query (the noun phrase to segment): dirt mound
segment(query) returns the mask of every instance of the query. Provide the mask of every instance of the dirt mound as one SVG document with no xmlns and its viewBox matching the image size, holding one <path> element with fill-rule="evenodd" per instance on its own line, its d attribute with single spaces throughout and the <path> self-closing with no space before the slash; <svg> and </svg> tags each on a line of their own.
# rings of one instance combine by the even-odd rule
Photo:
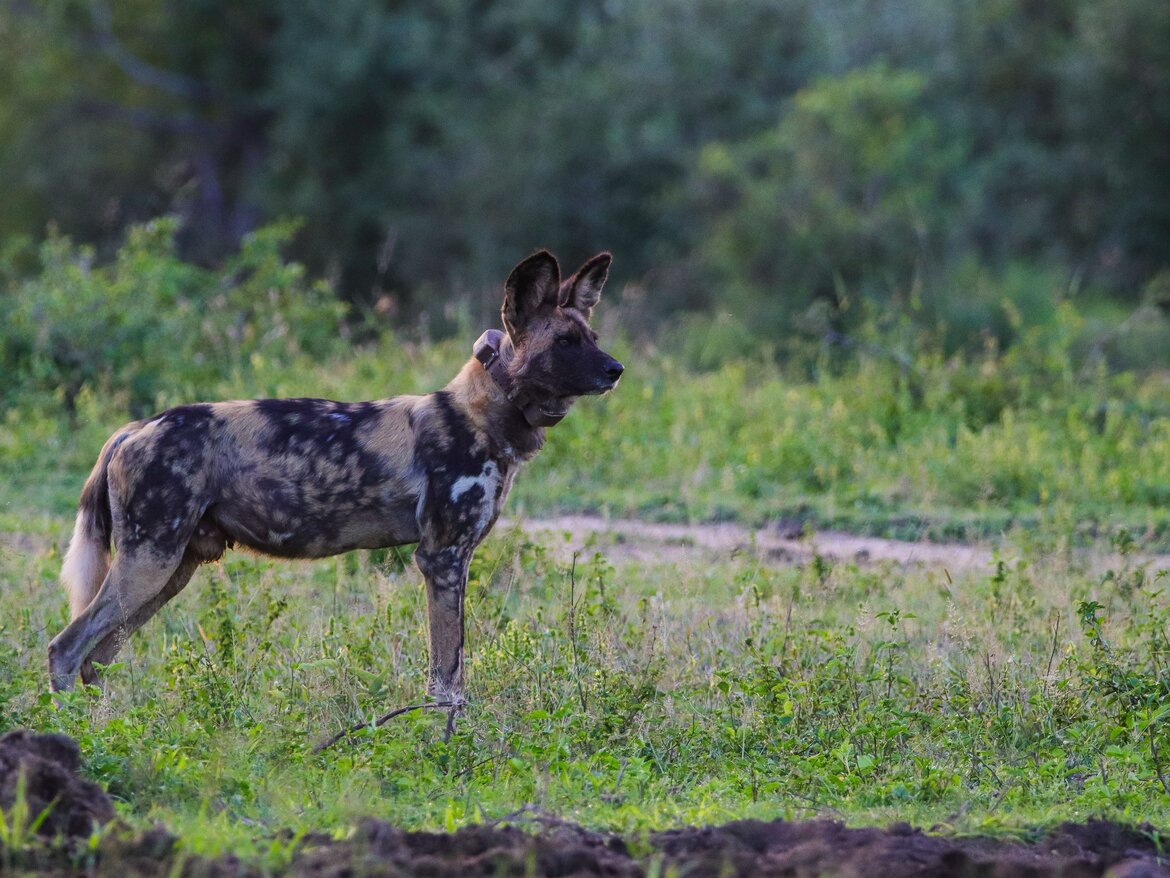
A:
<svg viewBox="0 0 1170 878">
<path fill-rule="evenodd" d="M 1150 827 L 1136 829 L 1101 821 L 1063 825 L 1034 844 L 985 838 L 953 838 L 929 835 L 901 823 L 886 829 L 853 829 L 836 822 L 740 821 L 716 827 L 683 828 L 632 839 L 594 832 L 527 807 L 496 824 L 465 827 L 453 833 L 406 832 L 378 820 L 365 820 L 351 838 L 339 842 L 319 833 L 303 837 L 284 874 L 320 878 L 348 876 L 605 876 L 627 878 L 673 873 L 690 878 L 754 876 L 892 878 L 959 876 L 1002 878 L 1170 878 L 1166 859 L 1160 856 Z M 110 800 L 98 786 L 76 776 L 81 757 L 77 745 L 64 736 L 15 731 L 0 738 L 0 806 L 10 815 L 21 788 L 31 816 L 45 815 L 36 832 L 46 840 L 89 836 L 94 825 L 108 822 L 115 816 Z M 96 876 L 259 876 L 262 871 L 233 857 L 209 859 L 182 853 L 175 837 L 161 828 L 134 835 L 123 825 L 103 837 L 96 850 L 85 852 L 85 873 Z M 0 858 L 40 874 L 76 874 L 80 849 L 65 843 L 34 846 L 9 857 L 0 842 Z M 527 832 L 516 824 L 539 826 L 538 832 Z"/>
<path fill-rule="evenodd" d="M 338 841 L 319 835 L 307 837 L 282 874 L 304 878 L 341 878 L 351 876 L 414 876 L 464 878 L 495 876 L 632 877 L 675 874 L 689 878 L 745 878 L 749 876 L 897 878 L 1168 878 L 1170 872 L 1146 833 L 1104 822 L 1067 826 L 1031 844 L 984 838 L 960 839 L 927 835 L 904 824 L 884 829 L 851 829 L 835 822 L 740 821 L 717 827 L 679 829 L 629 841 L 554 820 L 533 834 L 513 826 L 469 826 L 452 833 L 406 832 L 380 821 L 368 820 L 348 840 Z M 211 859 L 180 853 L 174 837 L 160 829 L 137 836 L 107 835 L 86 868 L 88 875 L 133 878 L 259 876 L 270 873 L 231 857 Z M 25 858 L 23 865 L 42 874 L 73 874 L 77 863 L 48 848 L 39 858 Z"/>
<path fill-rule="evenodd" d="M 677 830 L 655 836 L 655 844 L 665 856 L 665 862 L 685 866 L 687 875 L 782 876 L 881 876 L 889 878 L 940 876 L 985 876 L 989 878 L 1021 878 L 1103 876 L 1111 866 L 1131 858 L 1151 867 L 1151 875 L 1170 875 L 1158 866 L 1153 846 L 1147 841 L 1145 851 L 1132 848 L 1128 835 L 1122 847 L 1087 850 L 1074 842 L 1065 845 L 1063 852 L 1054 849 L 1050 840 L 1033 846 L 987 839 L 956 839 L 927 835 L 902 823 L 883 830 L 873 828 L 851 829 L 832 821 L 815 821 L 806 823 L 741 821 L 714 828 Z M 1070 841 L 1076 837 L 1070 826 Z"/>
<path fill-rule="evenodd" d="M 850 829 L 836 822 L 739 821 L 719 827 L 689 828 L 657 833 L 635 844 L 556 820 L 534 835 L 512 827 L 471 826 L 450 834 L 403 832 L 379 821 L 367 821 L 350 841 L 322 845 L 299 856 L 292 865 L 294 874 L 318 876 L 369 875 L 466 876 L 638 876 L 675 873 L 693 878 L 744 876 L 880 876 L 886 878 L 977 876 L 984 878 L 1147 878 L 1170 876 L 1150 838 L 1134 830 L 1104 822 L 1065 826 L 1035 845 L 988 839 L 956 839 L 927 835 L 904 824 L 885 829 Z"/>
<path fill-rule="evenodd" d="M 112 801 L 98 785 L 80 778 L 77 773 L 81 766 L 80 750 L 75 742 L 66 736 L 55 734 L 39 734 L 26 730 L 17 730 L 0 737 L 0 809 L 11 815 L 22 791 L 29 821 L 41 820 L 35 832 L 44 838 L 89 836 L 95 824 L 104 824 L 114 817 Z"/>
<path fill-rule="evenodd" d="M 469 826 L 451 834 L 401 831 L 381 821 L 365 820 L 352 840 L 308 851 L 294 866 L 297 876 L 384 875 L 436 876 L 608 876 L 638 878 L 645 874 L 619 837 L 600 835 L 570 824 L 559 824 L 533 835 L 514 827 Z"/>
</svg>

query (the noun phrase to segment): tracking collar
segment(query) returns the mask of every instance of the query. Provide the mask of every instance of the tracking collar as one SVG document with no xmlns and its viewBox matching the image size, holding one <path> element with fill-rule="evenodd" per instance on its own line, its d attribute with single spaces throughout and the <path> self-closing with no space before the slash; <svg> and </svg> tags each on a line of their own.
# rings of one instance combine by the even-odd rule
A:
<svg viewBox="0 0 1170 878">
<path fill-rule="evenodd" d="M 563 419 L 565 412 L 557 414 L 544 411 L 538 403 L 524 398 L 516 387 L 500 355 L 500 346 L 504 338 L 504 333 L 497 329 L 490 329 L 483 332 L 473 347 L 473 354 L 496 384 L 505 394 L 509 400 L 520 412 L 531 427 L 546 427 L 555 425 Z"/>
</svg>

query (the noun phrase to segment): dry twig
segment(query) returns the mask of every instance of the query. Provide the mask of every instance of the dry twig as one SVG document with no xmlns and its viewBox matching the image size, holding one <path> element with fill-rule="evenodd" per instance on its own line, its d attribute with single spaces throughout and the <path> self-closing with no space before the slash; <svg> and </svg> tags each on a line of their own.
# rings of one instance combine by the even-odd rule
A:
<svg viewBox="0 0 1170 878">
<path fill-rule="evenodd" d="M 379 727 L 391 719 L 410 712 L 427 709 L 440 709 L 445 708 L 449 710 L 445 739 L 449 738 L 454 728 L 454 717 L 456 712 L 461 705 L 453 701 L 438 701 L 407 706 L 391 711 L 374 721 L 373 727 Z M 315 746 L 313 752 L 319 753 L 337 743 L 341 740 L 368 726 L 368 722 L 361 722 L 353 725 Z"/>
</svg>

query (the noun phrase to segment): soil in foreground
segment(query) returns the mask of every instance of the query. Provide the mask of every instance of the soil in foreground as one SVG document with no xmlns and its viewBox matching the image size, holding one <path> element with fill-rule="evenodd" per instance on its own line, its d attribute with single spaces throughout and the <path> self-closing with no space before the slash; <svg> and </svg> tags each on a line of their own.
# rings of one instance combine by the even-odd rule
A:
<svg viewBox="0 0 1170 878">
<path fill-rule="evenodd" d="M 1167 859 L 1160 856 L 1148 827 L 1132 828 L 1102 821 L 1064 826 L 1031 844 L 984 838 L 952 838 L 928 835 L 903 824 L 884 829 L 851 829 L 835 822 L 738 821 L 721 826 L 671 830 L 635 840 L 595 832 L 552 818 L 521 811 L 516 817 L 540 828 L 535 833 L 505 824 L 470 826 L 451 834 L 401 831 L 381 821 L 367 820 L 344 842 L 317 835 L 303 839 L 283 874 L 299 876 L 645 876 L 821 876 L 984 876 L 988 878 L 1043 878 L 1047 876 L 1129 878 L 1170 877 Z M 113 806 L 100 787 L 77 777 L 81 757 L 75 743 L 66 737 L 19 731 L 0 737 L 0 809 L 11 815 L 18 796 L 27 803 L 29 815 L 48 814 L 35 830 L 42 843 L 7 850 L 0 841 L 0 872 L 108 876 L 261 876 L 266 871 L 231 857 L 201 858 L 182 853 L 173 835 L 161 829 L 136 834 L 114 827 L 94 849 L 85 843 L 92 826 L 114 820 Z"/>
</svg>

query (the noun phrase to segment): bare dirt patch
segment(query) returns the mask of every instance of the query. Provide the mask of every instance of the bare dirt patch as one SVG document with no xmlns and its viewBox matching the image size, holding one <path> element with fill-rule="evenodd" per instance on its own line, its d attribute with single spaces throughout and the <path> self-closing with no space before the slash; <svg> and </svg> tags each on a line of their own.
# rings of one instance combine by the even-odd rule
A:
<svg viewBox="0 0 1170 878">
<path fill-rule="evenodd" d="M 714 827 L 680 829 L 653 834 L 643 841 L 629 841 L 555 821 L 534 836 L 513 827 L 472 826 L 450 835 L 402 832 L 374 820 L 362 826 L 355 840 L 310 851 L 296 863 L 300 874 L 332 874 L 626 876 L 673 873 L 688 876 L 886 876 L 991 876 L 1002 877 L 1168 875 L 1147 838 L 1134 831 L 1104 823 L 1063 827 L 1040 843 L 1029 845 L 980 839 L 951 839 L 923 834 L 904 825 L 883 829 L 849 829 L 836 822 L 742 821 Z"/>
<path fill-rule="evenodd" d="M 543 541 L 567 559 L 575 553 L 599 551 L 615 563 L 623 562 L 687 564 L 743 556 L 755 557 L 772 566 L 805 565 L 817 557 L 836 562 L 866 564 L 890 564 L 901 567 L 946 568 L 953 572 L 990 571 L 998 558 L 1010 558 L 1013 551 L 1009 544 L 997 551 L 987 544 L 885 539 L 833 531 L 802 532 L 798 524 L 779 522 L 757 529 L 733 522 L 699 523 L 657 523 L 631 519 L 611 519 L 588 515 L 566 515 L 547 518 L 504 520 L 501 527 L 517 527 L 524 533 Z M 1132 553 L 1128 557 L 1097 547 L 1064 550 L 1059 562 L 1101 572 L 1126 563 L 1170 570 L 1170 554 Z"/>
<path fill-rule="evenodd" d="M 990 548 L 968 544 L 894 540 L 827 531 L 801 534 L 799 529 L 776 524 L 756 529 L 732 522 L 688 524 L 654 523 L 636 520 L 610 520 L 598 516 L 568 515 L 544 519 L 528 519 L 508 522 L 503 526 L 518 525 L 525 533 L 545 537 L 568 534 L 568 542 L 551 541 L 554 546 L 563 545 L 567 552 L 596 549 L 615 561 L 672 562 L 678 563 L 709 557 L 726 557 L 749 553 L 775 564 L 801 564 L 818 555 L 830 560 L 893 563 L 897 565 L 947 567 L 953 569 L 986 568 L 995 558 Z"/>
<path fill-rule="evenodd" d="M 851 829 L 827 820 L 802 823 L 743 821 L 716 827 L 678 829 L 631 841 L 566 824 L 545 828 L 534 834 L 512 826 L 469 826 L 452 833 L 405 832 L 372 819 L 360 825 L 352 838 L 337 842 L 321 836 L 305 839 L 285 869 L 263 869 L 230 856 L 211 859 L 182 854 L 176 838 L 158 829 L 133 837 L 113 835 L 104 840 L 82 871 L 59 850 L 48 849 L 38 858 L 25 860 L 24 866 L 41 874 L 76 874 L 130 876 L 258 876 L 276 874 L 295 876 L 417 876 L 463 878 L 495 876 L 608 876 L 626 878 L 674 874 L 691 878 L 809 878 L 826 875 L 854 878 L 918 878 L 953 876 L 989 878 L 1165 878 L 1170 872 L 1143 833 L 1106 822 L 1064 826 L 1037 842 L 1028 844 L 979 838 L 955 839 L 928 835 L 901 825 L 883 829 Z"/>
<path fill-rule="evenodd" d="M 33 534 L 18 532 L 0 532 L 0 554 L 11 552 L 27 555 L 40 554 L 51 549 L 52 541 L 49 537 L 39 534 Z"/>
<path fill-rule="evenodd" d="M 365 820 L 346 841 L 315 834 L 300 839 L 288 865 L 276 873 L 301 876 L 616 876 L 632 878 L 671 873 L 694 878 L 741 876 L 843 876 L 897 878 L 933 876 L 985 876 L 989 878 L 1151 878 L 1170 875 L 1149 828 L 1135 829 L 1101 821 L 1080 825 L 1065 824 L 1034 843 L 929 835 L 902 823 L 885 829 L 848 828 L 834 821 L 739 821 L 716 827 L 682 828 L 631 839 L 594 831 L 523 808 L 507 821 L 466 827 L 453 833 L 405 832 L 381 821 Z M 11 816 L 19 784 L 34 814 L 47 814 L 38 831 L 46 843 L 8 852 L 0 841 L 0 863 L 28 873 L 134 876 L 250 876 L 274 873 L 233 857 L 205 858 L 184 854 L 175 837 L 161 828 L 133 835 L 116 823 L 95 848 L 77 843 L 96 826 L 113 820 L 112 803 L 99 787 L 76 776 L 80 763 L 77 745 L 64 736 L 17 731 L 0 738 L 0 805 Z M 536 833 L 520 828 L 516 823 L 540 827 Z"/>
</svg>

